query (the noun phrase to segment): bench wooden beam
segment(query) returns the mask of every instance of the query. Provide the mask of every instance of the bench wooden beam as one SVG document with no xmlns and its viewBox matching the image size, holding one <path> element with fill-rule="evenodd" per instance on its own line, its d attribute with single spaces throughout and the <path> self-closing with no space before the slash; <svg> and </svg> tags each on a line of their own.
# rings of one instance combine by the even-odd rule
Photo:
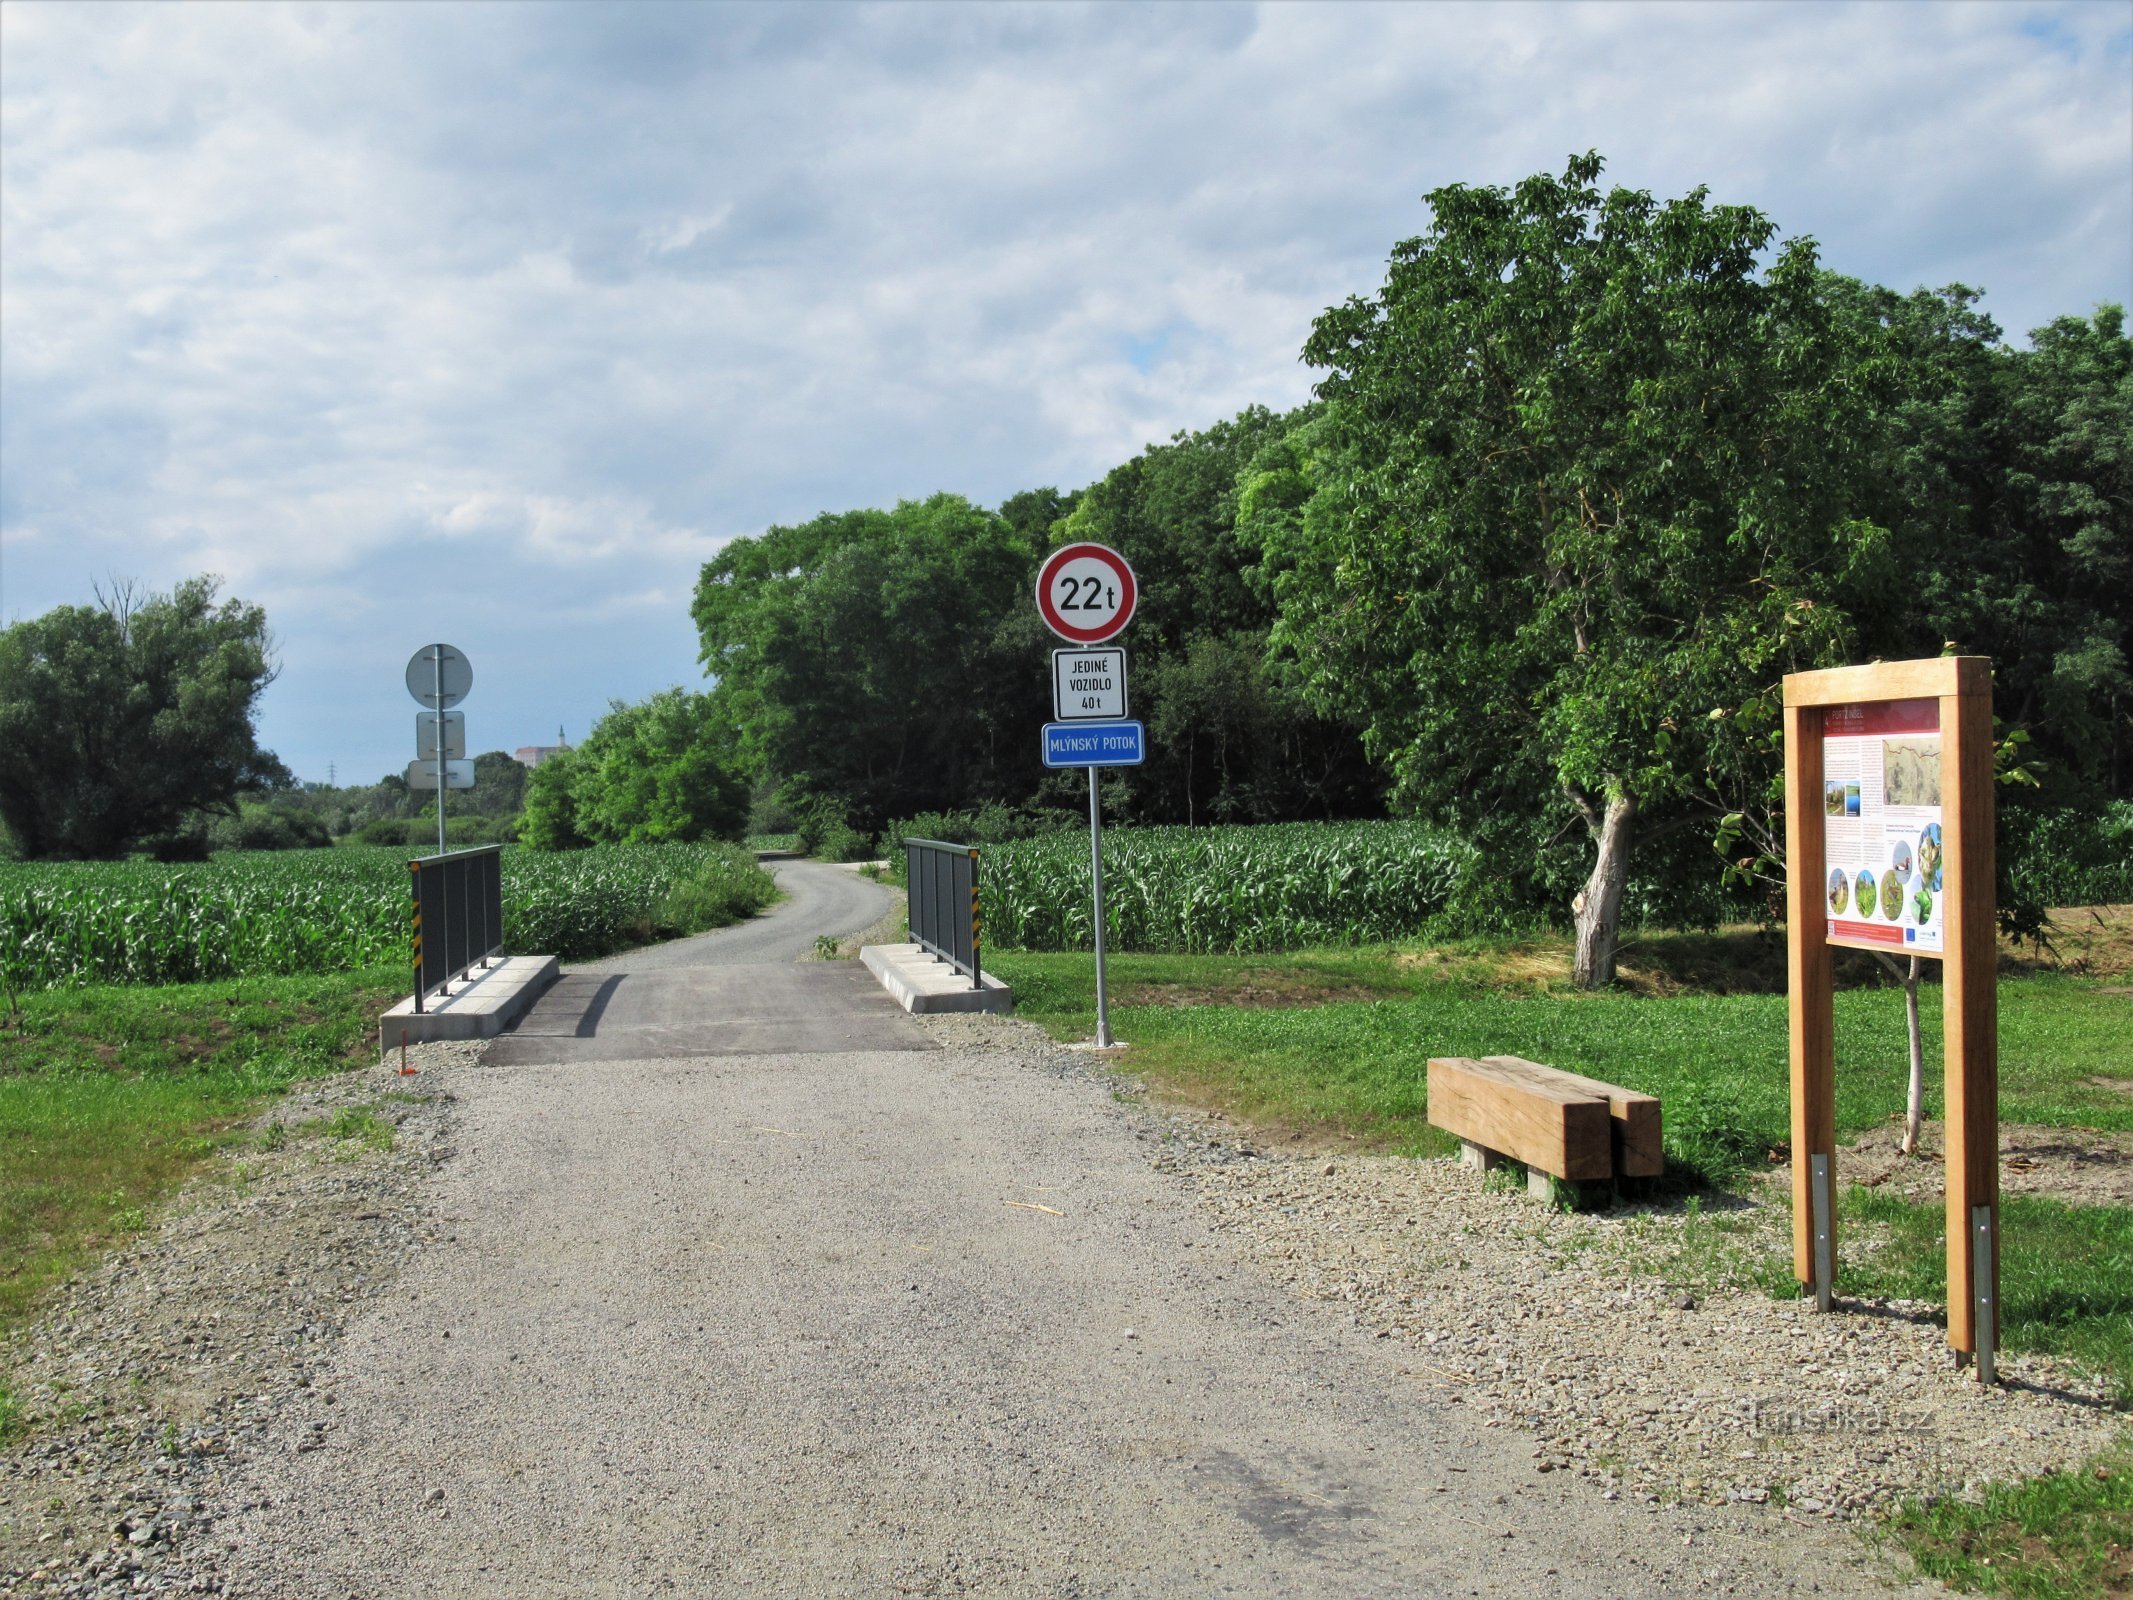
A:
<svg viewBox="0 0 2133 1600">
<path fill-rule="evenodd" d="M 1482 1060 L 1467 1058 L 1431 1058 L 1428 1063 L 1428 1121 L 1460 1138 L 1566 1180 L 1581 1181 L 1610 1178 L 1614 1174 L 1613 1125 L 1608 1099 L 1559 1081 L 1566 1075 L 1518 1058 L 1501 1057 Z"/>
<path fill-rule="evenodd" d="M 1607 1100 L 1611 1119 L 1615 1177 L 1654 1177 L 1663 1175 L 1664 1167 L 1660 1100 L 1653 1096 L 1624 1089 L 1619 1086 L 1511 1056 L 1482 1057 L 1488 1063 L 1514 1064 L 1550 1073 L 1565 1086 Z"/>
</svg>

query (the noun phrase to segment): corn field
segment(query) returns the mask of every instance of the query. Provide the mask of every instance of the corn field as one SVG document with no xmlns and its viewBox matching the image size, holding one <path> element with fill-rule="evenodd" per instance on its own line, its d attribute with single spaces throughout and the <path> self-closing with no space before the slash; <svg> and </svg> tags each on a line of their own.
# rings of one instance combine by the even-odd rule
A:
<svg viewBox="0 0 2133 1600">
<path fill-rule="evenodd" d="M 1441 916 L 1476 856 L 1473 847 L 1453 834 L 1417 822 L 1368 822 L 1193 828 L 1106 829 L 1104 837 L 1107 943 L 1113 949 L 1139 952 L 1246 953 L 1399 939 L 1424 932 Z M 981 908 L 984 942 L 995 949 L 1076 950 L 1093 947 L 1089 841 L 1085 832 L 1068 831 L 982 847 Z"/>
<path fill-rule="evenodd" d="M 92 983 L 180 983 L 241 976 L 314 974 L 410 963 L 409 851 L 346 846 L 332 849 L 224 853 L 208 863 L 168 865 L 148 861 L 0 865 L 0 987 L 20 991 Z M 734 846 L 708 843 L 605 847 L 553 855 L 506 848 L 502 876 L 505 949 L 586 959 L 675 932 L 677 896 L 695 906 L 708 897 L 745 908 L 766 902 L 772 891 L 751 860 Z"/>
</svg>

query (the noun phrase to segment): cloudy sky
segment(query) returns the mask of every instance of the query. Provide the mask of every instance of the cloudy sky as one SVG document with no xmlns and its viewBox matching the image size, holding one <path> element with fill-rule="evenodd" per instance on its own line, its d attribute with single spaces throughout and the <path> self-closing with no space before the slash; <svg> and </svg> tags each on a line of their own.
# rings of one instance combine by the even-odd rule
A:
<svg viewBox="0 0 2133 1600">
<path fill-rule="evenodd" d="M 204 570 L 270 611 L 284 668 L 263 702 L 262 736 L 303 778 L 369 781 L 413 755 L 405 659 L 438 637 L 472 656 L 469 737 L 482 750 L 582 735 L 607 702 L 701 679 L 687 599 L 700 563 L 726 539 L 820 512 L 952 489 L 989 504 L 1032 485 L 1079 486 L 1172 431 L 1308 395 L 1297 352 L 1317 311 L 1378 284 L 1390 245 L 1423 229 L 1422 193 L 1446 182 L 1508 183 L 1596 147 L 1616 180 L 1671 196 L 1700 183 L 1819 240 L 1831 266 L 1901 287 L 1969 282 L 2010 331 L 2133 296 L 2133 0 L 2040 4 L 1289 5 L 95 4 L 0 3 L 0 622 L 32 616 L 121 576 L 161 587 Z"/>
</svg>

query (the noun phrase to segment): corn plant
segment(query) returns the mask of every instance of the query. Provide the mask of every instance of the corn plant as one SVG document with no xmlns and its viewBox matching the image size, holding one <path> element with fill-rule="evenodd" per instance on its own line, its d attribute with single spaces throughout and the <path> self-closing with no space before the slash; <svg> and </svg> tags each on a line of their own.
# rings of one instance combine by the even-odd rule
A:
<svg viewBox="0 0 2133 1600">
<path fill-rule="evenodd" d="M 1420 934 L 1440 918 L 1475 857 L 1473 846 L 1442 830 L 1411 822 L 1290 823 L 1251 827 L 1110 829 L 1103 834 L 1108 943 L 1121 951 L 1245 953 L 1390 940 Z M 1070 831 L 984 846 L 981 862 L 981 909 L 985 941 L 994 947 L 1044 950 L 1092 948 L 1089 844 L 1086 833 Z"/>
<path fill-rule="evenodd" d="M 327 973 L 409 963 L 411 941 L 408 851 L 343 846 L 332 850 L 225 853 L 208 863 L 168 865 L 146 861 L 0 865 L 0 990 L 27 990 L 90 983 L 180 983 L 241 976 Z M 507 848 L 503 869 L 504 948 L 582 960 L 680 930 L 669 907 L 685 887 L 742 910 L 768 899 L 771 886 L 735 847 L 709 843 L 610 847 L 554 855 Z"/>
</svg>

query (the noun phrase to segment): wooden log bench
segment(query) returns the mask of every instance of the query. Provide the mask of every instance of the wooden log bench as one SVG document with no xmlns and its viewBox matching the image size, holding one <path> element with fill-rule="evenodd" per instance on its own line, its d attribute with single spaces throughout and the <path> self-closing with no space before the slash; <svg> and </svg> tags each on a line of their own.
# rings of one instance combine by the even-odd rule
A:
<svg viewBox="0 0 2133 1600">
<path fill-rule="evenodd" d="M 1428 1120 L 1462 1140 L 1462 1160 L 1483 1171 L 1507 1157 L 1525 1164 L 1534 1193 L 1551 1194 L 1550 1178 L 1576 1184 L 1661 1175 L 1663 1168 L 1660 1103 L 1655 1097 L 1513 1056 L 1431 1059 L 1428 1063 Z"/>
</svg>

